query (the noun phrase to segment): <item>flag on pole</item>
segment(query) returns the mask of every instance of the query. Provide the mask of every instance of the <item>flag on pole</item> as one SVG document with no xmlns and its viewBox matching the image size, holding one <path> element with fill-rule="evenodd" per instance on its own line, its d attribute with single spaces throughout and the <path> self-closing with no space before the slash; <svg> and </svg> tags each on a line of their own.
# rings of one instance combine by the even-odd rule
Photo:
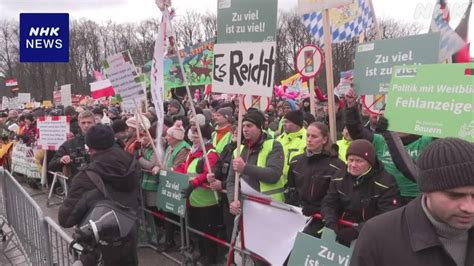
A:
<svg viewBox="0 0 474 266">
<path fill-rule="evenodd" d="M 4 82 L 6 82 L 6 86 L 9 87 L 17 86 L 18 84 L 17 80 L 15 79 L 9 79 Z"/>
<path fill-rule="evenodd" d="M 470 12 L 471 14 L 472 1 L 470 1 L 463 18 L 460 22 L 458 26 L 456 27 L 455 32 L 464 40 L 464 44 L 462 48 L 453 56 L 453 62 L 456 63 L 469 63 L 470 61 L 470 49 L 468 39 L 468 31 Z"/>
<path fill-rule="evenodd" d="M 439 61 L 441 62 L 451 58 L 451 56 L 462 48 L 464 44 L 464 42 L 460 36 L 450 27 L 449 23 L 449 11 L 447 8 L 447 4 L 445 0 L 440 0 L 436 5 L 433 12 L 433 15 L 430 27 L 430 32 L 440 32 L 440 48 Z"/>
<path fill-rule="evenodd" d="M 97 99 L 102 98 L 100 97 L 114 96 L 115 92 L 109 79 L 104 79 L 106 80 L 101 80 L 91 83 L 90 82 L 91 90 L 91 94 L 92 98 Z"/>
<path fill-rule="evenodd" d="M 373 22 L 373 18 L 374 14 L 366 0 L 356 0 L 355 3 L 345 6 L 337 7 L 339 8 L 330 9 L 331 25 L 332 42 L 336 43 L 348 41 L 364 32 L 367 28 L 371 26 Z M 314 12 L 303 15 L 303 23 L 307 28 L 317 43 L 321 46 L 324 44 L 323 38 L 324 33 L 323 30 L 323 16 L 322 12 Z"/>
</svg>

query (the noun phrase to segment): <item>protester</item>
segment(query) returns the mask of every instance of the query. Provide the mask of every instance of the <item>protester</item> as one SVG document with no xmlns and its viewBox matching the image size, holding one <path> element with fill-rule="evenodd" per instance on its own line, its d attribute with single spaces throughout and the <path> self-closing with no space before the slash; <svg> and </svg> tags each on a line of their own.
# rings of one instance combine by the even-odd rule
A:
<svg viewBox="0 0 474 266">
<path fill-rule="evenodd" d="M 216 128 L 212 135 L 212 143 L 216 150 L 219 154 L 223 151 L 224 147 L 231 141 L 232 137 L 232 125 L 235 121 L 233 114 L 233 110 L 229 107 L 224 107 L 219 109 L 215 112 L 213 116 L 213 120 L 216 124 Z"/>
<path fill-rule="evenodd" d="M 367 222 L 361 232 L 351 259 L 351 265 L 357 266 L 394 265 L 434 265 L 446 266 L 455 265 L 462 266 L 474 265 L 474 143 L 455 138 L 447 138 L 434 141 L 425 149 L 417 160 L 417 164 L 420 170 L 417 179 L 422 194 L 402 208 L 376 217 Z"/>
<path fill-rule="evenodd" d="M 130 153 L 134 155 L 136 159 L 140 156 L 139 152 L 141 145 L 141 140 L 145 135 L 145 130 L 149 129 L 151 125 L 149 119 L 142 115 L 141 114 L 139 118 L 136 114 L 135 116 L 131 117 L 126 120 L 126 124 L 128 127 L 128 137 L 125 143 L 125 150 Z"/>
<path fill-rule="evenodd" d="M 339 159 L 340 159 L 346 163 L 347 163 L 346 154 L 350 144 L 351 144 L 352 140 L 348 131 L 346 127 L 345 126 L 342 132 L 342 138 L 336 142 L 338 149 Z"/>
<path fill-rule="evenodd" d="M 242 131 L 244 139 L 239 157 L 234 157 L 227 181 L 227 195 L 230 205 L 230 212 L 235 215 L 240 211 L 240 200 L 234 200 L 235 181 L 234 177 L 236 172 L 240 174 L 242 179 L 252 188 L 263 193 L 271 196 L 274 200 L 284 202 L 284 181 L 282 173 L 284 162 L 284 156 L 283 149 L 280 143 L 271 138 L 263 131 L 264 117 L 260 111 L 253 111 L 246 114 L 243 119 L 242 127 Z"/>
<path fill-rule="evenodd" d="M 315 122 L 310 125 L 307 130 L 307 139 L 305 145 L 304 153 L 296 156 L 291 161 L 289 167 L 286 200 L 287 203 L 297 206 L 301 206 L 303 214 L 307 216 L 311 216 L 321 211 L 321 203 L 329 187 L 331 179 L 337 177 L 337 173 L 345 168 L 345 164 L 337 157 L 337 153 L 332 148 L 332 143 L 330 139 L 328 126 L 320 122 Z M 324 225 L 318 220 L 313 220 L 310 226 L 306 228 L 305 232 L 314 236 Z"/>
<path fill-rule="evenodd" d="M 118 148 L 123 149 L 125 149 L 125 142 L 128 138 L 128 127 L 125 121 L 120 119 L 116 119 L 112 124 L 112 128 L 114 132 L 115 138 L 115 144 Z"/>
<path fill-rule="evenodd" d="M 386 172 L 382 163 L 377 159 L 373 145 L 368 140 L 356 140 L 351 143 L 347 152 L 347 168 L 344 168 L 336 177 L 332 179 L 327 194 L 323 200 L 321 209 L 321 213 L 325 226 L 334 230 L 337 235 L 337 241 L 345 245 L 349 246 L 351 242 L 357 238 L 360 230 L 366 221 L 377 215 L 400 207 L 400 197 L 398 187 L 393 176 Z M 341 227 L 337 225 L 340 218 L 358 224 L 357 226 L 349 227 Z"/>
<path fill-rule="evenodd" d="M 67 228 L 81 224 L 88 213 L 94 207 L 97 202 L 107 199 L 97 187 L 91 179 L 89 171 L 99 175 L 103 182 L 108 195 L 111 199 L 118 202 L 123 205 L 138 211 L 139 203 L 139 190 L 140 170 L 137 163 L 131 155 L 120 149 L 114 147 L 114 135 L 112 129 L 104 125 L 99 124 L 91 127 L 86 134 L 85 141 L 89 149 L 91 156 L 90 164 L 79 172 L 73 181 L 71 187 L 67 196 L 59 210 L 58 219 L 60 225 Z M 100 252 L 104 261 L 104 265 L 138 265 L 137 246 L 137 242 L 138 224 L 135 228 L 127 237 L 116 244 L 107 246 L 99 245 Z M 97 265 L 98 253 L 84 253 L 81 257 L 82 265 Z M 81 125 L 81 114 L 79 120 Z"/>
</svg>

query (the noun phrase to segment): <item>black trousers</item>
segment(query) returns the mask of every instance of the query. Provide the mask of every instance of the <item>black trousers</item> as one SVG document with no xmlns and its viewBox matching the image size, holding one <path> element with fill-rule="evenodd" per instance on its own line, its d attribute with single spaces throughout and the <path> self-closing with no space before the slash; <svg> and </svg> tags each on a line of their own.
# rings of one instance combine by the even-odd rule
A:
<svg viewBox="0 0 474 266">
<path fill-rule="evenodd" d="M 219 217 L 220 211 L 218 205 L 214 205 L 207 207 L 195 207 L 189 206 L 188 211 L 189 223 L 193 228 L 205 233 L 215 236 L 217 235 L 217 228 Z M 204 237 L 198 236 L 198 245 L 201 256 L 205 256 L 210 264 L 217 263 L 217 243 Z"/>
</svg>

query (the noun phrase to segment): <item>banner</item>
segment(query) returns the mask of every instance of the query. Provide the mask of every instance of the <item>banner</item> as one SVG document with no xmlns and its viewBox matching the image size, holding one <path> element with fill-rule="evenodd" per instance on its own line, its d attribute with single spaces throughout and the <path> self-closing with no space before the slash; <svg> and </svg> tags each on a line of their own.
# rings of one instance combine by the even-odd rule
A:
<svg viewBox="0 0 474 266">
<path fill-rule="evenodd" d="M 20 103 L 18 97 L 11 97 L 3 96 L 2 99 L 2 109 L 18 109 L 24 106 Z"/>
<path fill-rule="evenodd" d="M 24 175 L 29 178 L 41 179 L 41 173 L 38 171 L 34 155 L 36 151 L 36 149 L 29 147 L 25 144 L 21 143 L 16 143 L 12 150 L 12 160 L 11 169 L 12 173 L 18 173 Z"/>
<path fill-rule="evenodd" d="M 261 42 L 262 43 L 230 44 L 215 44 L 215 54 L 213 80 L 212 84 L 213 92 L 228 93 L 235 93 L 253 95 L 257 96 L 272 97 L 274 72 L 276 56 L 276 42 Z"/>
<path fill-rule="evenodd" d="M 160 181 L 158 185 L 157 194 L 156 200 L 157 208 L 167 212 L 170 212 L 181 217 L 185 217 L 186 205 L 186 199 L 182 197 L 181 191 L 189 185 L 188 181 L 189 179 L 188 175 L 182 174 L 175 172 L 161 170 L 159 178 Z"/>
<path fill-rule="evenodd" d="M 355 242 L 352 242 L 351 248 L 349 248 L 336 242 L 336 235 L 334 231 L 325 227 L 321 239 L 302 233 L 298 233 L 290 258 L 288 265 L 291 266 L 310 265 L 317 266 L 315 265 L 336 266 L 349 266 L 351 256 Z"/>
<path fill-rule="evenodd" d="M 143 98 L 145 96 L 142 82 L 128 50 L 110 56 L 105 60 L 103 62 L 103 66 L 108 78 L 110 81 L 115 91 L 117 97 L 120 97 L 124 103 L 128 102 L 128 109 L 134 109 L 133 100 L 134 99 L 139 103 L 138 97 Z"/>
<path fill-rule="evenodd" d="M 390 122 L 389 130 L 421 135 L 426 135 L 439 138 L 448 137 L 458 137 L 474 143 L 474 112 L 473 108 L 474 80 L 474 75 L 466 75 L 467 69 L 474 69 L 474 64 L 435 64 L 433 65 L 409 66 L 396 66 L 394 70 L 385 115 Z"/>
<path fill-rule="evenodd" d="M 357 47 L 355 57 L 354 84 L 356 92 L 360 95 L 373 95 L 381 93 L 387 93 L 390 85 L 390 81 L 392 74 L 392 67 L 396 65 L 433 64 L 438 62 L 440 39 L 439 33 L 426 34 L 394 39 L 383 40 L 360 44 Z"/>
<path fill-rule="evenodd" d="M 71 84 L 61 85 L 61 103 L 64 107 L 73 105 L 72 104 L 72 97 L 71 88 Z"/>
<path fill-rule="evenodd" d="M 254 42 L 275 41 L 276 28 L 277 22 L 277 12 L 278 0 L 218 0 L 217 31 L 217 43 L 221 44 L 226 43 Z"/>
<path fill-rule="evenodd" d="M 70 116 L 53 116 L 43 117 L 37 117 L 37 143 L 38 149 L 57 150 L 67 139 L 67 134 L 70 130 Z"/>
<path fill-rule="evenodd" d="M 211 75 L 213 66 L 214 54 L 214 40 L 208 40 L 210 41 L 203 42 L 184 49 L 180 50 L 180 55 L 183 60 L 183 66 L 189 86 L 196 86 L 209 84 L 213 81 Z M 184 87 L 184 79 L 180 67 L 178 57 L 166 57 L 164 60 L 164 71 L 159 73 L 164 73 L 164 86 L 166 90 L 179 87 Z"/>
</svg>

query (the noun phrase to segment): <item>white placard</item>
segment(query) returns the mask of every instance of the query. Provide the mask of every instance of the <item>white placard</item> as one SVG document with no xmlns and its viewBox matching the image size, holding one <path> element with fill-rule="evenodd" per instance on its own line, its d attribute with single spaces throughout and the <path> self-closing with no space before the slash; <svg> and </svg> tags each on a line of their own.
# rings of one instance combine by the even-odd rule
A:
<svg viewBox="0 0 474 266">
<path fill-rule="evenodd" d="M 274 77 L 274 73 L 276 57 L 276 42 L 262 42 L 260 43 L 239 43 L 215 44 L 214 49 L 214 67 L 212 87 L 213 92 L 262 96 L 267 97 L 271 97 L 273 92 Z"/>
<path fill-rule="evenodd" d="M 18 93 L 18 102 L 22 104 L 29 103 L 31 100 L 31 94 L 29 93 Z"/>
<path fill-rule="evenodd" d="M 49 117 L 37 117 L 38 140 L 37 144 L 39 149 L 56 150 L 67 140 L 67 134 L 70 130 L 70 118 L 67 116 L 53 116 Z"/>
<path fill-rule="evenodd" d="M 64 107 L 73 105 L 72 104 L 71 86 L 71 84 L 66 84 L 68 85 L 62 85 L 61 88 L 61 103 Z"/>
</svg>

